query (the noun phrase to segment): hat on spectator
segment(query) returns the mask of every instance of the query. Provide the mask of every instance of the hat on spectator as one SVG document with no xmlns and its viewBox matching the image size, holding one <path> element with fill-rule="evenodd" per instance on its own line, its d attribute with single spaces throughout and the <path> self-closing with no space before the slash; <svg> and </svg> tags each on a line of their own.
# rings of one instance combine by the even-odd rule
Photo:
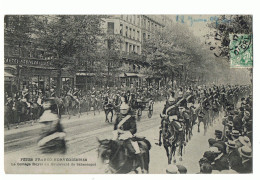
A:
<svg viewBox="0 0 260 180">
<path fill-rule="evenodd" d="M 211 162 L 207 159 L 209 158 L 204 157 L 199 160 L 199 164 L 200 166 L 204 163 L 209 163 Z M 212 153 L 213 152 L 207 151 L 208 152 Z M 205 153 L 204 152 L 204 154 L 205 154 Z"/>
<path fill-rule="evenodd" d="M 222 131 L 220 130 L 215 130 L 215 135 L 222 135 Z"/>
<path fill-rule="evenodd" d="M 209 146 L 213 146 L 213 143 L 214 145 L 217 141 L 215 139 L 211 138 L 209 139 L 208 140 Z"/>
<path fill-rule="evenodd" d="M 166 173 L 171 174 L 177 174 L 178 172 L 178 167 L 174 164 L 169 164 L 166 170 Z"/>
<path fill-rule="evenodd" d="M 216 143 L 212 146 L 215 147 L 219 150 L 217 151 L 224 152 L 224 146 L 223 145 L 219 143 Z"/>
<path fill-rule="evenodd" d="M 236 143 L 234 141 L 230 140 L 227 141 L 229 142 L 225 142 L 226 146 L 230 147 L 228 148 L 234 148 L 232 149 L 237 148 Z"/>
<path fill-rule="evenodd" d="M 214 152 L 210 151 L 206 151 L 205 153 L 204 151 L 203 157 L 207 159 L 209 163 L 210 161 L 210 163 L 214 162 L 216 156 L 215 156 Z"/>
<path fill-rule="evenodd" d="M 242 144 L 245 146 L 251 147 L 251 144 L 250 139 L 246 136 L 240 136 L 238 139 L 241 143 Z"/>
<path fill-rule="evenodd" d="M 249 158 L 253 157 L 252 156 L 252 149 L 247 146 L 242 146 L 244 147 L 240 147 L 238 150 L 238 152 L 239 152 L 241 156 Z"/>
<path fill-rule="evenodd" d="M 178 170 L 180 174 L 186 174 L 187 172 L 187 168 L 182 165 L 177 165 Z"/>
<path fill-rule="evenodd" d="M 216 147 L 213 146 L 209 148 L 209 152 L 210 151 L 214 153 L 220 153 L 219 149 Z M 216 143 L 215 142 L 215 144 L 216 144 Z"/>
<path fill-rule="evenodd" d="M 233 130 L 231 133 L 232 137 L 236 139 L 241 135 L 238 130 Z"/>
</svg>

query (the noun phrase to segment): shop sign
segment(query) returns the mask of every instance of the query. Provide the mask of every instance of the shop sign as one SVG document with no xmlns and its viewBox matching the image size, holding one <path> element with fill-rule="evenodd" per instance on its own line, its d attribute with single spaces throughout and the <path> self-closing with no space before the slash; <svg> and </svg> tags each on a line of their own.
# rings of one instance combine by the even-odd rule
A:
<svg viewBox="0 0 260 180">
<path fill-rule="evenodd" d="M 50 66 L 48 67 L 52 66 L 52 61 L 48 60 L 44 60 L 30 59 L 25 59 L 13 57 L 6 57 L 4 58 L 4 62 L 5 64 L 16 65 L 23 65 L 38 66 L 45 66 L 43 67 Z"/>
</svg>

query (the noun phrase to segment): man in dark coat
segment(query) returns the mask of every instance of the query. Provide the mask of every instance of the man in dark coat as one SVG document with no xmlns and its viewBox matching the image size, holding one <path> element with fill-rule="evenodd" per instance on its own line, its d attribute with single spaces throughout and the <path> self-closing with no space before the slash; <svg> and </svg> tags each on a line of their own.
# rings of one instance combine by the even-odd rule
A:
<svg viewBox="0 0 260 180">
<path fill-rule="evenodd" d="M 240 148 L 239 147 L 238 152 L 239 152 L 241 157 L 242 157 L 242 164 L 240 173 L 252 173 L 252 150 L 251 148 L 247 146 L 244 146 Z"/>
<path fill-rule="evenodd" d="M 123 103 L 120 107 L 120 113 L 118 116 L 114 125 L 114 140 L 118 139 L 120 140 L 124 140 L 126 146 L 129 151 L 130 154 L 139 154 L 140 152 L 140 150 L 137 142 L 133 142 L 131 139 L 133 136 L 137 131 L 136 125 L 136 121 L 135 117 L 130 115 L 129 111 L 129 107 L 127 104 Z"/>
<path fill-rule="evenodd" d="M 219 151 L 220 152 L 216 152 L 216 154 L 217 156 L 212 164 L 212 169 L 215 170 L 221 171 L 224 170 L 228 170 L 229 168 L 228 158 L 226 154 L 222 153 L 224 152 L 224 148 L 222 144 L 216 143 L 213 146 L 213 147 L 217 147 Z"/>
<path fill-rule="evenodd" d="M 229 162 L 229 164 L 230 168 L 236 171 L 236 172 L 240 172 L 240 170 L 242 166 L 242 160 L 239 153 L 235 142 L 230 140 L 227 143 L 226 141 L 227 150 L 227 154 Z"/>
</svg>

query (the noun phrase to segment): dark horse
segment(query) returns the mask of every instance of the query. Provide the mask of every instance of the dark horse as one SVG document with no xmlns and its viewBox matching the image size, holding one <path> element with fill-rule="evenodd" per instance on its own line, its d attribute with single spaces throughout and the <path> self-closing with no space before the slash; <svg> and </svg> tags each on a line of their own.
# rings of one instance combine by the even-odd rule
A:
<svg viewBox="0 0 260 180">
<path fill-rule="evenodd" d="M 98 153 L 98 157 L 101 161 L 101 162 L 107 166 L 107 170 L 106 168 L 107 173 L 120 174 L 124 174 L 133 171 L 138 174 L 137 168 L 141 168 L 143 173 L 144 171 L 142 170 L 146 170 L 148 173 L 149 171 L 149 167 L 150 157 L 149 150 L 151 149 L 151 145 L 149 141 L 145 139 L 139 139 L 138 142 L 141 152 L 141 156 L 134 155 L 130 156 L 129 157 L 128 152 L 124 145 L 124 141 L 119 140 L 113 141 L 115 140 L 109 140 L 105 139 L 107 140 L 98 140 L 99 142 Z M 141 157 L 144 158 L 143 159 L 143 163 L 142 162 Z"/>
<path fill-rule="evenodd" d="M 105 122 L 109 122 L 108 115 L 110 112 L 111 114 L 110 123 L 112 123 L 113 116 L 114 112 L 113 113 L 114 109 L 114 105 L 111 103 L 106 103 L 108 104 L 104 104 L 104 109 L 106 117 L 106 118 Z"/>
<path fill-rule="evenodd" d="M 160 115 L 162 119 L 162 121 L 161 128 L 162 128 L 159 139 L 161 139 L 161 134 L 163 137 L 163 145 L 166 151 L 166 154 L 168 158 L 168 164 L 171 164 L 172 160 L 172 156 L 174 159 L 174 163 L 176 162 L 175 155 L 177 147 L 178 145 L 179 147 L 180 160 L 182 160 L 182 154 L 185 143 L 185 135 L 183 131 L 181 132 L 177 132 L 177 131 L 172 123 L 174 123 L 169 121 L 169 117 L 166 115 Z"/>
<path fill-rule="evenodd" d="M 204 135 L 206 134 L 207 130 L 208 123 L 207 119 L 208 115 L 207 115 L 208 113 L 206 109 L 205 109 L 201 106 L 197 109 L 198 125 L 198 132 L 200 132 L 200 123 L 202 122 L 204 126 Z"/>
</svg>

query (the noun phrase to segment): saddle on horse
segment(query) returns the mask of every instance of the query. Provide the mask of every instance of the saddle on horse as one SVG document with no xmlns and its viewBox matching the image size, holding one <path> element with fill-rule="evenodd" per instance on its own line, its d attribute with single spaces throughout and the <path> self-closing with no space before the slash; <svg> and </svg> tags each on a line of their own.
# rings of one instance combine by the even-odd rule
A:
<svg viewBox="0 0 260 180">
<path fill-rule="evenodd" d="M 127 156 L 132 156 L 136 154 L 136 151 L 133 146 L 132 142 L 137 142 L 140 150 L 140 154 L 142 154 L 150 150 L 151 149 L 151 145 L 149 141 L 143 137 L 137 137 L 133 136 L 135 137 L 125 140 L 115 140 L 118 141 L 120 145 L 122 145 L 125 150 L 126 150 L 125 152 Z"/>
</svg>

